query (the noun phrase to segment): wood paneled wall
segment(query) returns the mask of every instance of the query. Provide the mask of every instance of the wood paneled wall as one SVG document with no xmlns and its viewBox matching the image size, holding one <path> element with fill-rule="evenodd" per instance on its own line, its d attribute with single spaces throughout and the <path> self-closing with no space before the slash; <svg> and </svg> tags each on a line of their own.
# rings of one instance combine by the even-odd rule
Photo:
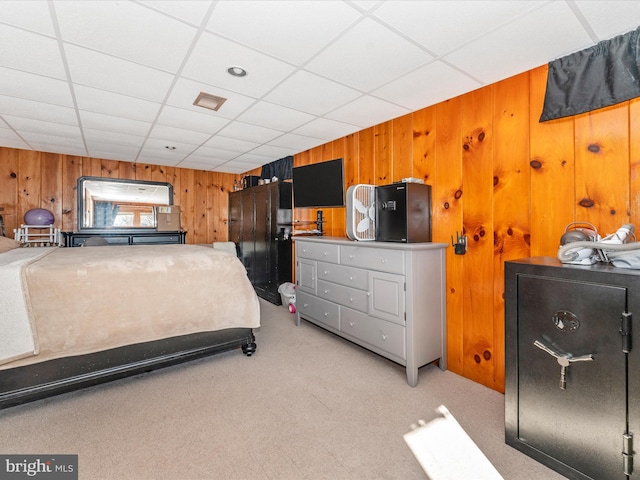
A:
<svg viewBox="0 0 640 480">
<path fill-rule="evenodd" d="M 77 230 L 77 215 L 76 182 L 80 176 L 90 176 L 168 182 L 174 186 L 174 204 L 181 207 L 183 229 L 187 231 L 186 243 L 209 243 L 215 241 L 226 241 L 228 237 L 228 192 L 233 189 L 233 182 L 241 176 L 203 171 L 91 158 L 5 148 L 0 148 L 0 214 L 4 219 L 7 236 L 13 236 L 13 229 L 24 223 L 24 214 L 32 208 L 47 208 L 55 214 L 55 226 L 64 231 Z"/>
<path fill-rule="evenodd" d="M 357 183 L 388 184 L 409 176 L 421 178 L 433 188 L 433 240 L 450 244 L 458 231 L 468 236 L 468 253 L 456 256 L 451 248 L 447 248 L 447 279 L 448 365 L 450 370 L 499 391 L 504 391 L 504 264 L 506 260 L 540 255 L 555 256 L 561 235 L 570 222 L 586 221 L 595 225 L 601 234 L 613 233 L 623 222 L 640 226 L 640 99 L 579 116 L 539 123 L 548 69 L 544 66 L 399 118 L 375 126 L 296 155 L 294 166 L 343 157 L 347 187 Z M 345 236 L 345 208 L 324 209 L 327 235 Z M 295 209 L 295 220 L 315 220 L 315 210 Z"/>
</svg>

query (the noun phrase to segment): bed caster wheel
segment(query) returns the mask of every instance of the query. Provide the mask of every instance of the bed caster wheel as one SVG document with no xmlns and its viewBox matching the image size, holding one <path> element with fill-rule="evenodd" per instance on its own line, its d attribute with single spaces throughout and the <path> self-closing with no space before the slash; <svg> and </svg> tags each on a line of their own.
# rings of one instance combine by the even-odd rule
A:
<svg viewBox="0 0 640 480">
<path fill-rule="evenodd" d="M 295 314 L 296 310 L 295 304 L 290 303 L 288 306 L 288 308 L 289 312 L 293 314 L 294 312 Z"/>
<path fill-rule="evenodd" d="M 253 342 L 243 345 L 242 346 L 242 351 L 246 356 L 250 356 L 254 353 L 255 353 L 257 346 L 255 342 Z"/>
</svg>

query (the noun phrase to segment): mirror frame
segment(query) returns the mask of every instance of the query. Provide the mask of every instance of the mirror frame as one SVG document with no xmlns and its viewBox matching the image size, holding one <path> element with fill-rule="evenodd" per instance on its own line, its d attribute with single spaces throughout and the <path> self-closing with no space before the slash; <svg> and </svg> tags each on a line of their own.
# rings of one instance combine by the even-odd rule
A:
<svg viewBox="0 0 640 480">
<path fill-rule="evenodd" d="M 153 205 L 173 205 L 173 188 L 172 183 L 151 181 L 110 178 L 106 177 L 84 176 L 78 178 L 76 187 L 77 205 L 77 231 L 80 233 L 125 233 L 157 232 L 157 222 L 154 217 L 154 227 L 84 227 L 85 211 L 84 198 L 85 182 L 90 181 L 98 181 L 116 184 L 141 185 L 156 187 L 160 186 L 168 188 L 168 199 L 167 203 L 157 203 Z"/>
</svg>

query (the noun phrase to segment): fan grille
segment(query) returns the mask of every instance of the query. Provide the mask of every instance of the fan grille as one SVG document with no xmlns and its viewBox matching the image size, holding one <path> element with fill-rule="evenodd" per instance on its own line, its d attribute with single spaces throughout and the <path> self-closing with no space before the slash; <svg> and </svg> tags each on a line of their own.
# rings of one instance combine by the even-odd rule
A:
<svg viewBox="0 0 640 480">
<path fill-rule="evenodd" d="M 347 194 L 347 233 L 348 237 L 354 240 L 375 240 L 375 209 L 374 205 L 375 199 L 375 185 L 360 184 L 349 187 Z"/>
</svg>

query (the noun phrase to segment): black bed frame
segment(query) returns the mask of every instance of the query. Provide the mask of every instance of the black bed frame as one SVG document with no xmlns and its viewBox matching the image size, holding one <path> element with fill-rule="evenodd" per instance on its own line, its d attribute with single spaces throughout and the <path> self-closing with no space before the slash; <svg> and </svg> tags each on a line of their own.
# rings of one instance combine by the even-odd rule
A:
<svg viewBox="0 0 640 480">
<path fill-rule="evenodd" d="M 240 347 L 245 355 L 250 356 L 256 351 L 255 337 L 251 328 L 232 328 L 217 331 L 193 334 L 126 346 L 86 355 L 62 358 L 0 371 L 0 409 L 6 408 L 99 384 L 218 353 L 235 349 Z"/>
</svg>

